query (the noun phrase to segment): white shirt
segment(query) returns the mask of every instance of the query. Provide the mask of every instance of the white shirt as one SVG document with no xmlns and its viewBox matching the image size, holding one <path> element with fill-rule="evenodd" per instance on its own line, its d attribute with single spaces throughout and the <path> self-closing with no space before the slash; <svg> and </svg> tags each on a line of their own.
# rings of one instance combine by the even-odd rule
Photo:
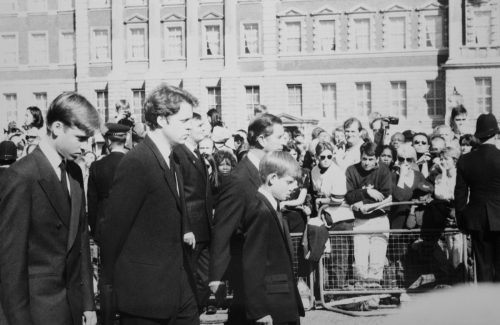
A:
<svg viewBox="0 0 500 325">
<path fill-rule="evenodd" d="M 185 144 L 188 149 L 192 152 L 194 156 L 198 158 L 197 154 L 196 154 L 195 150 L 198 149 L 196 145 L 193 145 L 191 142 L 187 141 L 186 140 Z"/>
<path fill-rule="evenodd" d="M 39 143 L 39 147 L 43 154 L 45 155 L 56 174 L 59 180 L 60 182 L 61 180 L 61 170 L 59 165 L 60 165 L 63 159 L 62 158 L 59 154 L 56 149 L 49 144 L 47 138 L 43 137 L 41 142 Z M 69 177 L 66 178 L 67 182 L 67 187 L 70 194 L 71 194 L 71 189 L 69 181 Z"/>
<path fill-rule="evenodd" d="M 255 166 L 257 170 L 259 170 L 260 160 L 262 160 L 258 158 L 252 150 L 250 150 L 247 154 L 247 156 L 251 163 Z"/>
<path fill-rule="evenodd" d="M 262 194 L 271 204 L 275 210 L 276 212 L 277 210 L 278 204 L 277 200 L 273 197 L 271 193 L 270 193 L 262 187 L 259 187 L 258 192 Z"/>
<path fill-rule="evenodd" d="M 148 134 L 151 139 L 158 149 L 163 157 L 168 167 L 170 168 L 170 156 L 172 149 L 172 147 L 170 143 L 162 136 L 154 132 L 151 132 Z"/>
</svg>

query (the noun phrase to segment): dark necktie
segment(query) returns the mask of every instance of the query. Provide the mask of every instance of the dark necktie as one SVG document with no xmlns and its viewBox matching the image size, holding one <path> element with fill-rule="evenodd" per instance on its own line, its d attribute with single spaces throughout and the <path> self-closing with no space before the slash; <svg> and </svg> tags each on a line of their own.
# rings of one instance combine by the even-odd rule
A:
<svg viewBox="0 0 500 325">
<path fill-rule="evenodd" d="M 286 240 L 289 250 L 292 255 L 293 251 L 293 245 L 289 231 L 289 227 L 288 226 L 287 221 L 284 217 L 280 209 L 279 208 L 280 206 L 278 202 L 278 207 L 277 212 L 278 218 L 280 222 L 283 234 Z"/>
<path fill-rule="evenodd" d="M 61 171 L 61 177 L 60 184 L 61 182 L 61 187 L 69 202 L 71 200 L 70 195 L 68 187 L 67 173 L 66 168 L 66 161 L 64 160 L 63 159 L 59 165 L 59 167 Z"/>
<path fill-rule="evenodd" d="M 177 178 L 175 170 L 175 162 L 173 154 L 173 151 L 169 156 L 169 168 L 172 176 L 175 182 L 176 189 L 178 196 L 179 194 L 179 187 Z"/>
</svg>

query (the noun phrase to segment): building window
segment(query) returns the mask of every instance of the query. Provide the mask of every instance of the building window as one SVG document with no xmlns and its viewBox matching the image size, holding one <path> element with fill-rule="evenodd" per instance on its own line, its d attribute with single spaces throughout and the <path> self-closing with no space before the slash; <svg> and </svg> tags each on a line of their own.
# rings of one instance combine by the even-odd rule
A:
<svg viewBox="0 0 500 325">
<path fill-rule="evenodd" d="M 259 46 L 259 27 L 258 23 L 243 23 L 243 29 L 242 46 L 243 48 L 242 53 L 248 55 L 256 54 L 260 53 Z"/>
<path fill-rule="evenodd" d="M 175 25 L 165 23 L 164 37 L 165 51 L 165 57 L 171 59 L 180 58 L 184 58 L 184 30 L 182 26 L 177 24 Z"/>
<path fill-rule="evenodd" d="M 147 40 L 146 26 L 139 26 L 136 24 L 132 24 L 128 26 L 128 58 L 131 60 L 147 60 L 147 47 L 148 49 Z"/>
<path fill-rule="evenodd" d="M 1 1 L 0 2 L 0 15 L 3 14 L 15 13 L 17 9 L 17 0 L 3 0 Z"/>
<path fill-rule="evenodd" d="M 355 50 L 370 50 L 371 46 L 370 35 L 370 18 L 363 18 L 361 19 L 354 19 L 354 34 Z"/>
<path fill-rule="evenodd" d="M 76 0 L 59 0 L 58 2 L 58 6 L 59 10 L 73 10 L 74 8 L 74 1 Z"/>
<path fill-rule="evenodd" d="M 476 109 L 479 114 L 484 114 L 492 112 L 492 79 L 489 77 L 479 77 L 475 79 L 475 95 L 476 99 L 475 101 L 476 105 Z"/>
<path fill-rule="evenodd" d="M 41 110 L 45 112 L 46 111 L 48 107 L 47 102 L 47 93 L 45 92 L 35 92 L 34 94 L 33 92 L 35 106 L 39 107 Z"/>
<path fill-rule="evenodd" d="M 11 121 L 17 121 L 17 94 L 15 93 L 5 93 L 4 96 L 4 103 L 3 105 L 6 112 L 6 121 L 7 123 Z"/>
<path fill-rule="evenodd" d="M 402 81 L 395 82 L 391 82 L 391 103 L 392 111 L 396 116 L 400 116 L 407 117 L 407 87 L 406 82 Z"/>
<path fill-rule="evenodd" d="M 126 0 L 126 6 L 146 6 L 148 2 L 148 0 Z"/>
<path fill-rule="evenodd" d="M 144 87 L 139 89 L 132 89 L 132 107 L 134 116 L 137 120 L 141 120 L 143 105 L 145 98 L 145 91 Z"/>
<path fill-rule="evenodd" d="M 319 22 L 317 36 L 319 45 L 318 49 L 323 52 L 336 51 L 336 39 L 335 20 L 320 20 Z"/>
<path fill-rule="evenodd" d="M 427 102 L 428 112 L 429 116 L 445 116 L 444 99 L 444 88 L 442 80 L 426 80 L 427 86 L 427 92 L 425 96 Z"/>
<path fill-rule="evenodd" d="M 337 118 L 337 99 L 336 84 L 332 83 L 333 84 L 322 84 L 322 117 L 332 117 Z"/>
<path fill-rule="evenodd" d="M 204 24 L 204 38 L 205 46 L 204 44 L 205 49 L 204 54 L 206 56 L 222 56 L 222 38 L 221 31 L 222 25 L 218 23 L 216 24 Z"/>
<path fill-rule="evenodd" d="M 27 5 L 27 10 L 31 12 L 40 12 L 47 11 L 47 0 L 28 0 Z"/>
<path fill-rule="evenodd" d="M 260 105 L 260 87 L 258 86 L 247 86 L 245 87 L 246 93 L 246 107 L 248 114 L 249 118 L 255 116 Z"/>
<path fill-rule="evenodd" d="M 104 89 L 105 90 L 96 90 L 96 107 L 104 122 L 109 120 L 108 97 L 108 91 Z"/>
<path fill-rule="evenodd" d="M 47 65 L 49 60 L 48 59 L 48 49 L 47 32 L 31 32 L 29 40 L 29 65 Z"/>
<path fill-rule="evenodd" d="M 302 85 L 300 84 L 289 84 L 288 86 L 287 84 L 288 92 L 288 109 L 289 113 L 294 114 L 298 116 L 302 116 L 303 114 L 302 99 Z"/>
<path fill-rule="evenodd" d="M 406 21 L 405 17 L 389 17 L 389 48 L 394 49 L 406 49 Z"/>
<path fill-rule="evenodd" d="M 109 30 L 107 29 L 94 29 L 92 33 L 91 61 L 110 61 L 110 48 L 109 43 L 110 45 Z"/>
<path fill-rule="evenodd" d="M 372 108 L 371 89 L 371 82 L 361 82 L 356 84 L 356 100 L 357 114 L 360 116 L 368 116 L 371 112 Z"/>
<path fill-rule="evenodd" d="M 302 39 L 301 22 L 285 22 L 286 29 L 286 33 L 285 40 L 286 43 L 285 48 L 286 53 L 297 53 L 301 52 L 302 48 Z"/>
<path fill-rule="evenodd" d="M 110 7 L 111 1 L 112 0 L 89 0 L 89 8 L 106 8 Z"/>
<path fill-rule="evenodd" d="M 60 58 L 59 59 L 60 63 L 74 63 L 75 61 L 75 36 L 74 32 L 61 32 L 60 36 L 59 51 Z"/>
<path fill-rule="evenodd" d="M 219 87 L 207 87 L 208 103 L 208 110 L 212 109 L 216 109 L 220 114 L 221 112 L 221 88 Z"/>
<path fill-rule="evenodd" d="M 491 44 L 492 38 L 492 11 L 475 11 L 473 16 L 472 27 L 473 31 L 474 43 L 481 45 L 487 45 Z"/>
<path fill-rule="evenodd" d="M 0 66 L 16 66 L 18 63 L 18 42 L 16 34 L 4 34 L 0 36 Z"/>
<path fill-rule="evenodd" d="M 425 37 L 426 47 L 434 48 L 438 48 L 438 49 L 443 47 L 443 17 L 439 15 L 434 15 L 430 16 L 425 16 Z"/>
</svg>

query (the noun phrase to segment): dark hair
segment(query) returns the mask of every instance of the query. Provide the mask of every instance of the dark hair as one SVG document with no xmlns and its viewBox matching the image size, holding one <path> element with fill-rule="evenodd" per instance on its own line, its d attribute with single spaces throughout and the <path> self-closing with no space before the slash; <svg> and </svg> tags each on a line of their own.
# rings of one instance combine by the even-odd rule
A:
<svg viewBox="0 0 500 325">
<path fill-rule="evenodd" d="M 33 120 L 31 124 L 29 126 L 39 129 L 43 127 L 44 121 L 43 115 L 40 109 L 41 108 L 39 108 L 35 106 L 26 107 L 28 108 L 26 109 L 30 112 L 33 118 Z"/>
<path fill-rule="evenodd" d="M 432 135 L 430 141 L 431 139 L 431 142 L 436 139 L 439 139 L 443 141 L 443 142 L 447 142 L 445 140 L 442 136 L 438 135 Z"/>
<path fill-rule="evenodd" d="M 480 143 L 480 141 L 475 137 L 471 134 L 465 134 L 460 137 L 459 142 L 460 146 L 464 145 L 468 145 L 473 147 L 473 148 L 477 147 Z"/>
<path fill-rule="evenodd" d="M 467 111 L 463 105 L 458 105 L 460 106 L 453 107 L 450 118 L 449 123 L 450 126 L 453 132 L 456 133 L 458 132 L 456 122 L 455 124 L 455 119 L 458 115 L 467 114 Z"/>
<path fill-rule="evenodd" d="M 258 141 L 258 137 L 262 135 L 265 137 L 272 135 L 274 131 L 274 125 L 277 124 L 281 125 L 282 123 L 281 119 L 271 114 L 265 114 L 259 115 L 253 119 L 250 123 L 248 127 L 248 144 L 252 147 L 260 148 L 260 145 Z"/>
<path fill-rule="evenodd" d="M 360 138 L 365 142 L 370 142 L 371 140 L 367 130 L 364 128 L 363 127 L 360 131 Z"/>
<path fill-rule="evenodd" d="M 319 137 L 319 136 L 322 132 L 326 132 L 323 128 L 319 127 L 315 127 L 312 131 L 311 135 L 313 140 Z"/>
<path fill-rule="evenodd" d="M 219 150 L 213 154 L 213 157 L 215 161 L 217 169 L 219 167 L 222 162 L 226 159 L 228 159 L 232 167 L 232 168 L 236 167 L 237 162 L 236 158 L 233 153 L 227 150 Z"/>
<path fill-rule="evenodd" d="M 297 159 L 298 161 L 301 155 L 301 151 L 300 149 L 294 141 L 290 141 L 283 147 L 283 151 L 287 152 L 291 152 L 292 150 L 296 151 L 297 155 Z"/>
<path fill-rule="evenodd" d="M 218 126 L 224 126 L 221 115 L 220 114 L 215 108 L 208 110 L 207 113 L 206 113 L 209 118 L 210 116 L 210 123 L 213 130 L 213 127 Z"/>
<path fill-rule="evenodd" d="M 293 138 L 295 138 L 299 136 L 303 136 L 303 134 L 300 130 L 296 129 L 297 130 L 293 130 L 292 134 Z"/>
<path fill-rule="evenodd" d="M 368 156 L 374 156 L 378 158 L 379 156 L 377 150 L 377 146 L 375 143 L 371 142 L 366 142 L 362 144 L 360 148 L 360 152 L 361 156 L 364 154 Z"/>
<path fill-rule="evenodd" d="M 362 129 L 363 128 L 361 123 L 360 120 L 354 117 L 351 117 L 344 122 L 343 126 L 344 130 L 350 127 L 352 124 L 357 123 L 358 123 L 358 131 L 361 131 Z"/>
<path fill-rule="evenodd" d="M 201 115 L 195 112 L 193 112 L 192 117 L 192 119 L 197 120 L 202 120 L 202 119 Z"/>
<path fill-rule="evenodd" d="M 428 135 L 422 132 L 418 132 L 414 134 L 412 139 L 412 143 L 417 136 L 421 136 L 425 137 L 428 144 L 430 144 L 430 140 Z"/>
<path fill-rule="evenodd" d="M 382 145 L 378 151 L 378 156 L 380 157 L 383 152 L 387 149 L 389 149 L 391 153 L 393 160 L 393 164 L 396 161 L 397 157 L 397 152 L 395 148 L 393 146 L 389 145 Z"/>
<path fill-rule="evenodd" d="M 63 92 L 52 101 L 48 109 L 46 118 L 47 120 L 47 130 L 50 131 L 50 127 L 54 122 L 59 121 L 68 127 L 75 127 L 85 132 L 87 136 L 92 136 L 95 130 L 99 128 L 100 122 L 99 114 L 92 104 L 83 96 L 75 92 Z"/>
<path fill-rule="evenodd" d="M 153 90 L 147 97 L 144 103 L 144 114 L 146 123 L 152 131 L 161 127 L 157 124 L 157 119 L 160 115 L 166 117 L 177 114 L 180 108 L 180 103 L 186 102 L 192 106 L 198 106 L 198 99 L 188 92 L 180 88 L 169 85 L 165 83 L 162 83 Z"/>
<path fill-rule="evenodd" d="M 319 156 L 323 151 L 328 150 L 332 152 L 333 153 L 334 151 L 333 144 L 329 142 L 322 141 L 318 143 L 315 148 L 315 152 L 316 156 Z"/>
</svg>

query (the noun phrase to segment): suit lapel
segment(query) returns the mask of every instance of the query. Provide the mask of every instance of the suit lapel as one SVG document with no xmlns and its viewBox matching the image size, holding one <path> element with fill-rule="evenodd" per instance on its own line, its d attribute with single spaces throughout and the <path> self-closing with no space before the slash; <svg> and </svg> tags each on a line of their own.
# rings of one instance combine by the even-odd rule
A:
<svg viewBox="0 0 500 325">
<path fill-rule="evenodd" d="M 206 175 L 204 167 L 204 162 L 200 160 L 203 157 L 198 157 L 184 144 L 180 145 L 184 151 L 186 155 L 186 157 L 195 167 L 197 171 L 201 174 L 204 179 Z"/>
<path fill-rule="evenodd" d="M 178 195 L 176 182 L 173 174 L 169 168 L 163 156 L 159 150 L 149 136 L 146 136 L 144 142 L 150 149 L 153 153 L 157 159 L 162 170 L 167 184 L 171 191 L 176 201 L 178 206 L 180 207 L 180 200 Z"/>
<path fill-rule="evenodd" d="M 70 185 L 71 201 L 71 211 L 69 227 L 68 241 L 67 250 L 70 250 L 74 242 L 78 232 L 79 225 L 80 219 L 80 215 L 82 204 L 82 190 L 79 183 L 75 179 L 72 172 L 68 173 Z M 73 166 L 73 168 L 77 167 Z"/>
<path fill-rule="evenodd" d="M 252 184 L 257 188 L 261 185 L 259 172 L 258 170 L 248 158 L 249 157 L 246 157 L 240 162 L 247 171 L 250 177 L 249 178 Z"/>
<path fill-rule="evenodd" d="M 38 146 L 33 153 L 35 159 L 38 166 L 41 177 L 38 182 L 46 195 L 48 200 L 56 212 L 57 216 L 66 227 L 69 228 L 70 219 L 69 217 L 70 211 L 64 203 L 67 199 L 61 187 L 59 179 L 50 163 Z"/>
</svg>

